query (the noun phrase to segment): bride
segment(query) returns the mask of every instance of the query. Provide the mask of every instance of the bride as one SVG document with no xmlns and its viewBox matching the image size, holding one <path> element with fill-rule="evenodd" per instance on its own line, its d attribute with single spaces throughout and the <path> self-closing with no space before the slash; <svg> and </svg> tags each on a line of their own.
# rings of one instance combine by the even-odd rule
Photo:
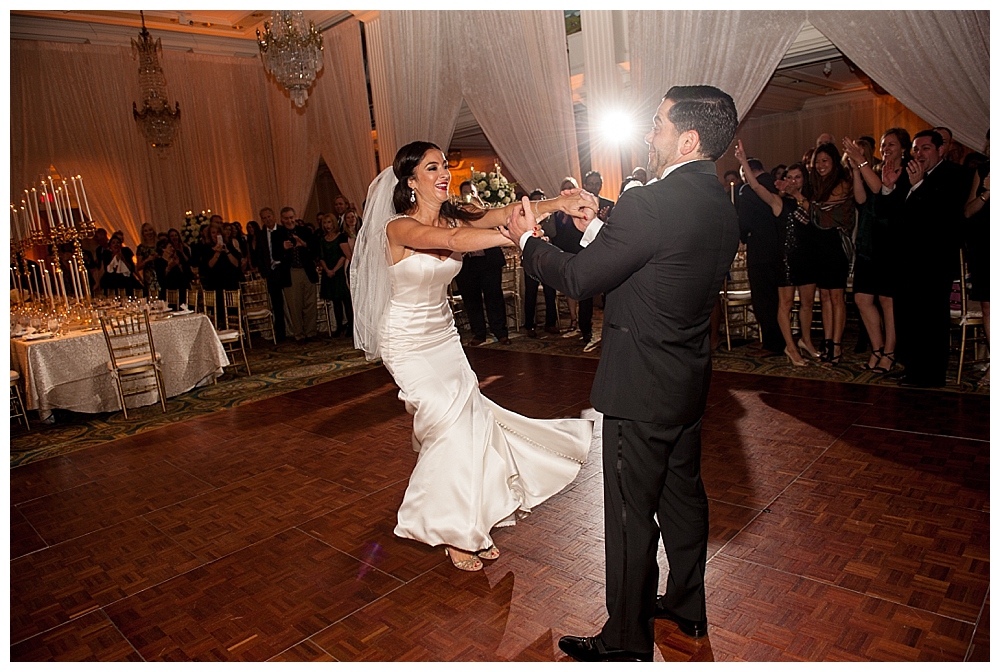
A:
<svg viewBox="0 0 1000 672">
<path fill-rule="evenodd" d="M 465 356 L 447 299 L 447 287 L 461 268 L 462 253 L 511 243 L 496 227 L 504 226 L 514 206 L 489 210 L 449 201 L 450 173 L 442 150 L 430 142 L 413 142 L 399 149 L 391 168 L 385 169 L 371 184 L 350 272 L 355 303 L 354 343 L 371 359 L 381 358 L 400 389 L 399 396 L 413 418 L 413 445 L 419 455 L 400 508 L 395 534 L 435 546 L 441 544 L 458 570 L 477 571 L 500 555 L 490 535 L 492 528 L 514 524 L 516 514 L 527 512 L 568 485 L 576 476 L 589 451 L 593 421 L 581 419 L 538 420 L 526 418 L 498 406 L 480 393 L 477 378 Z M 577 191 L 546 201 L 532 202 L 539 215 L 559 210 L 582 218 L 585 208 L 596 209 L 592 196 Z"/>
</svg>

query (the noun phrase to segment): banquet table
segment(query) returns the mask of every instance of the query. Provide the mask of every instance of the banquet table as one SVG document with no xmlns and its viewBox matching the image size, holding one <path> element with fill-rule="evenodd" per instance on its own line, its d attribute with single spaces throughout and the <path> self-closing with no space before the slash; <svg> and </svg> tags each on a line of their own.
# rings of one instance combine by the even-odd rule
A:
<svg viewBox="0 0 1000 672">
<path fill-rule="evenodd" d="M 11 339 L 11 367 L 18 372 L 24 382 L 27 407 L 38 411 L 41 419 L 46 420 L 54 409 L 64 409 L 84 413 L 99 413 L 120 410 L 120 405 L 114 380 L 108 367 L 109 355 L 103 332 L 96 330 L 73 332 L 43 340 Z M 215 380 L 230 362 L 209 318 L 202 314 L 190 314 L 151 321 L 150 326 L 154 346 L 161 359 L 163 383 L 168 398 Z M 157 393 L 152 391 L 127 399 L 129 408 L 157 403 Z"/>
</svg>

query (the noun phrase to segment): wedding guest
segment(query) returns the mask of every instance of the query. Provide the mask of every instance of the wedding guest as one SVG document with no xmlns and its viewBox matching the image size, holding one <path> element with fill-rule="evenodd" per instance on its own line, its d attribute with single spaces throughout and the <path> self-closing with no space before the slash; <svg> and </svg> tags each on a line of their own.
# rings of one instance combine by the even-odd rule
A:
<svg viewBox="0 0 1000 672">
<path fill-rule="evenodd" d="M 506 305 L 503 294 L 502 283 L 502 274 L 506 261 L 502 250 L 498 247 L 492 247 L 487 249 L 465 252 L 462 267 L 455 279 L 472 332 L 472 338 L 468 344 L 475 346 L 482 345 L 487 339 L 487 320 L 491 331 L 501 344 L 510 344 L 507 322 Z M 466 203 L 481 204 L 475 186 L 471 180 L 466 180 L 460 184 L 460 200 Z"/>
<path fill-rule="evenodd" d="M 226 229 L 229 233 L 228 237 L 223 233 L 223 229 L 214 224 L 209 224 L 209 236 L 214 242 L 206 261 L 206 269 L 211 280 L 211 287 L 216 293 L 216 324 L 221 328 L 225 326 L 224 311 L 224 290 L 234 290 L 239 289 L 243 276 L 241 268 L 242 258 L 238 243 L 230 226 Z"/>
<path fill-rule="evenodd" d="M 535 327 L 535 321 L 538 289 L 541 283 L 534 277 L 524 272 L 524 324 L 527 336 L 531 338 L 537 338 Z M 558 334 L 556 300 L 556 289 L 542 284 L 545 307 L 545 322 L 544 329 L 546 333 Z M 545 199 L 544 192 L 540 189 L 535 189 L 529 196 L 529 200 L 534 201 Z"/>
<path fill-rule="evenodd" d="M 332 303 L 337 326 L 333 337 L 338 338 L 346 333 L 353 333 L 353 309 L 346 278 L 346 268 L 349 254 L 348 235 L 338 226 L 336 216 L 332 213 L 325 213 L 320 219 L 322 235 L 319 241 L 319 260 L 321 273 L 320 294 L 321 298 Z"/>
<path fill-rule="evenodd" d="M 940 126 L 933 129 L 941 136 L 943 142 L 941 152 L 944 160 L 961 165 L 962 165 L 966 149 L 962 144 L 954 140 L 951 130 L 947 127 Z"/>
<path fill-rule="evenodd" d="M 817 285 L 820 291 L 824 336 L 823 362 L 832 366 L 840 363 L 842 356 L 842 338 L 846 323 L 846 305 L 845 294 L 853 251 L 850 241 L 855 222 L 855 203 L 851 183 L 840 161 L 840 154 L 832 143 L 823 143 L 816 148 L 810 173 L 812 192 L 810 217 L 820 230 L 816 233 L 817 255 Z"/>
<path fill-rule="evenodd" d="M 761 177 L 770 177 L 762 168 L 754 171 L 741 141 L 737 141 L 736 157 L 740 162 L 754 196 L 765 204 L 776 221 L 775 241 L 780 259 L 775 280 L 778 303 L 775 315 L 777 326 L 784 343 L 783 352 L 793 366 L 806 366 L 799 349 L 818 356 L 811 340 L 812 305 L 815 294 L 814 267 L 810 238 L 812 231 L 809 215 L 809 202 L 802 190 L 807 187 L 805 166 L 795 163 L 786 170 L 786 180 L 770 186 Z M 790 316 L 793 308 L 796 288 L 801 298 L 799 315 L 801 327 L 801 335 L 797 344 L 792 333 Z M 748 240 L 748 270 L 751 245 Z M 741 193 L 741 209 L 746 206 Z"/>
<path fill-rule="evenodd" d="M 941 148 L 943 141 L 940 134 L 930 129 L 915 134 L 912 145 L 913 159 L 905 167 L 911 186 L 905 192 L 896 181 L 900 176 L 883 173 L 884 185 L 876 202 L 877 212 L 887 211 L 895 228 L 893 238 L 899 254 L 911 271 L 897 283 L 893 304 L 897 336 L 897 359 L 905 368 L 898 384 L 909 387 L 940 387 L 944 385 L 950 350 L 950 295 L 957 264 L 960 224 L 968 191 L 962 166 L 944 160 Z"/>
<path fill-rule="evenodd" d="M 828 144 L 835 144 L 835 139 L 832 133 L 827 132 L 823 132 L 816 138 L 815 148 L 819 148 L 821 145 Z"/>
<path fill-rule="evenodd" d="M 355 210 L 351 209 L 344 214 L 344 230 L 348 237 L 348 246 L 349 250 L 348 257 L 348 268 L 352 259 L 360 224 L 360 218 Z"/>
<path fill-rule="evenodd" d="M 349 208 L 349 204 L 346 198 L 343 195 L 339 195 L 334 198 L 333 205 L 333 213 L 337 221 L 338 226 L 341 230 L 343 228 L 344 218 Z"/>
<path fill-rule="evenodd" d="M 142 288 L 135 276 L 135 265 L 132 253 L 128 248 L 123 246 L 121 237 L 113 236 L 109 240 L 108 247 L 103 254 L 98 281 L 100 287 L 106 294 L 110 291 L 125 290 L 128 296 L 132 296 L 135 289 Z"/>
<path fill-rule="evenodd" d="M 141 241 L 136 250 L 136 272 L 142 284 L 144 297 L 159 297 L 160 291 L 155 271 L 151 266 L 158 256 L 156 247 L 157 241 L 157 235 L 153 226 L 146 221 L 141 227 Z"/>
<path fill-rule="evenodd" d="M 630 185 L 635 184 L 639 186 L 645 185 L 648 180 L 646 170 L 643 168 L 638 166 L 633 169 L 632 173 L 623 180 L 620 186 L 619 193 L 619 197 Z"/>
<path fill-rule="evenodd" d="M 316 241 L 310 229 L 297 221 L 295 210 L 290 207 L 285 207 L 280 211 L 281 227 L 276 227 L 272 235 L 272 259 L 280 264 L 277 269 L 292 337 L 299 343 L 317 336 L 317 286 L 319 279 L 316 268 Z"/>
<path fill-rule="evenodd" d="M 280 342 L 286 339 L 286 322 L 287 316 L 285 311 L 281 268 L 280 253 L 276 239 L 277 231 L 275 214 L 270 207 L 260 209 L 261 228 L 256 245 L 257 256 L 255 264 L 262 277 L 266 279 L 274 319 L 275 339 Z"/>
<path fill-rule="evenodd" d="M 261 227 L 254 219 L 247 222 L 246 243 L 246 253 L 245 257 L 247 274 L 259 273 L 257 266 L 257 247 L 258 239 Z"/>
<path fill-rule="evenodd" d="M 186 264 L 190 268 L 192 254 L 190 246 L 183 242 L 180 232 L 175 228 L 170 228 L 167 233 L 168 239 L 182 263 Z"/>
<path fill-rule="evenodd" d="M 859 139 L 856 143 L 845 137 L 843 143 L 853 169 L 853 192 L 859 209 L 858 224 L 855 239 L 856 254 L 853 286 L 854 298 L 872 349 L 868 362 L 862 365 L 862 369 L 879 373 L 889 373 L 895 363 L 896 334 L 893 303 L 894 286 L 897 272 L 894 247 L 891 236 L 889 219 L 877 215 L 876 198 L 883 186 L 882 169 L 874 165 L 877 161 L 865 151 L 865 144 Z M 897 166 L 909 160 L 902 150 L 909 142 L 909 134 L 903 129 L 889 129 L 883 136 L 880 144 L 881 164 L 891 171 Z"/>
<path fill-rule="evenodd" d="M 777 198 L 777 189 L 770 174 L 766 172 L 760 160 L 755 158 L 747 158 L 741 162 L 741 172 L 746 182 L 738 191 L 737 209 L 741 238 L 746 247 L 746 260 L 747 278 L 750 285 L 752 306 L 761 334 L 762 347 L 770 352 L 780 354 L 787 346 L 778 322 L 779 298 L 779 285 L 784 273 L 784 262 L 782 244 L 784 224 L 778 218 L 780 211 L 773 213 L 770 204 L 757 195 L 758 187 L 751 183 L 751 179 Z"/>
<path fill-rule="evenodd" d="M 159 299 L 166 299 L 166 290 L 178 290 L 178 305 L 187 303 L 187 293 L 190 283 L 190 268 L 182 259 L 169 240 L 157 242 L 157 249 L 158 255 L 152 265 L 157 278 L 157 283 L 160 288 Z"/>
</svg>

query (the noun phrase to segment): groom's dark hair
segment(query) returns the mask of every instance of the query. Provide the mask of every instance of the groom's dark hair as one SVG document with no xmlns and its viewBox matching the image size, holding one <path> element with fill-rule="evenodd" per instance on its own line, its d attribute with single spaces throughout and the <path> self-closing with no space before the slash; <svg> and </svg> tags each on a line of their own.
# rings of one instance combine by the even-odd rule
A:
<svg viewBox="0 0 1000 672">
<path fill-rule="evenodd" d="M 728 94 L 713 86 L 700 85 L 698 86 L 674 86 L 664 95 L 663 100 L 670 100 L 674 102 L 668 114 L 669 121 L 674 124 L 679 134 L 693 129 L 698 133 L 702 155 L 714 162 L 725 153 L 733 139 L 738 124 L 737 113 L 733 99 Z"/>
</svg>

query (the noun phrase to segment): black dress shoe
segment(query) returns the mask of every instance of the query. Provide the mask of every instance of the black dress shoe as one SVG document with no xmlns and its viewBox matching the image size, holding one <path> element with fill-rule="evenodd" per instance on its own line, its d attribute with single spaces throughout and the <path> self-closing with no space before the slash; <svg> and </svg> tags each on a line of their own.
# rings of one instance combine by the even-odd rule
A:
<svg viewBox="0 0 1000 672">
<path fill-rule="evenodd" d="M 910 376 L 904 376 L 898 379 L 897 383 L 900 387 L 913 388 L 923 388 L 927 389 L 934 388 L 940 388 L 944 386 L 944 381 L 934 381 L 917 378 Z"/>
<path fill-rule="evenodd" d="M 510 345 L 511 341 L 510 342 L 510 338 L 505 336 L 499 339 L 498 338 L 498 343 L 502 345 Z"/>
<path fill-rule="evenodd" d="M 606 647 L 599 636 L 587 637 L 563 636 L 559 641 L 560 649 L 575 660 L 583 662 L 652 662 L 652 652 L 642 653 Z"/>
<path fill-rule="evenodd" d="M 655 618 L 673 621 L 683 633 L 693 638 L 700 638 L 707 635 L 707 621 L 694 621 L 681 617 L 673 612 L 665 606 L 665 595 L 657 597 L 656 603 Z"/>
<path fill-rule="evenodd" d="M 526 330 L 526 335 L 530 338 L 534 339 L 537 338 L 537 334 L 535 329 L 531 328 Z"/>
</svg>

